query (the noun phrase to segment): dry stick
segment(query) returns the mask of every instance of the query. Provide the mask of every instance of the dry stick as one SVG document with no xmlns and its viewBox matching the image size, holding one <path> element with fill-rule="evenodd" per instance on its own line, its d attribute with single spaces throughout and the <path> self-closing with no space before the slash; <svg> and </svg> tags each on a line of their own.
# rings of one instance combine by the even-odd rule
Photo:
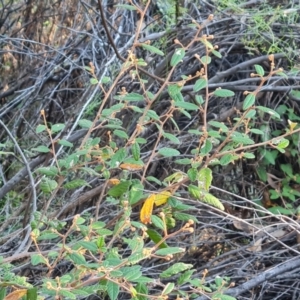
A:
<svg viewBox="0 0 300 300">
<path fill-rule="evenodd" d="M 278 275 L 281 275 L 286 272 L 291 271 L 299 267 L 300 265 L 300 260 L 298 256 L 297 256 L 277 266 L 267 270 L 261 274 L 249 280 L 243 284 L 234 288 L 224 291 L 224 294 L 236 297 L 240 295 L 245 292 L 249 291 L 253 288 L 263 283 L 266 283 L 267 280 L 273 278 Z M 207 296 L 200 296 L 202 297 L 198 297 L 194 300 L 207 300 Z"/>
</svg>

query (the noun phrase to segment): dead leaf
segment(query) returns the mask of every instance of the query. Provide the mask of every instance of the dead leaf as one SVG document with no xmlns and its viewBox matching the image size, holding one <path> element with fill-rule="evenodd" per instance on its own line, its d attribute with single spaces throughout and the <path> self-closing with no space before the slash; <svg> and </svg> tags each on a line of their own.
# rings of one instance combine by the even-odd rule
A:
<svg viewBox="0 0 300 300">
<path fill-rule="evenodd" d="M 27 294 L 27 290 L 25 289 L 19 289 L 21 290 L 16 290 L 13 292 L 7 295 L 4 299 L 5 300 L 17 300 L 21 298 L 25 295 Z"/>
</svg>

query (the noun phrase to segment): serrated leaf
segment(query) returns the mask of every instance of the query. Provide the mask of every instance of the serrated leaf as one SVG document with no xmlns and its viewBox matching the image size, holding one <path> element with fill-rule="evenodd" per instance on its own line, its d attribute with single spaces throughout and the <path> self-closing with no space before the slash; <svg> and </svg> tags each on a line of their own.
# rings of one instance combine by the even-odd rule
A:
<svg viewBox="0 0 300 300">
<path fill-rule="evenodd" d="M 129 94 L 122 95 L 122 99 L 128 101 L 144 101 L 144 96 L 140 94 L 136 93 L 127 93 Z"/>
<path fill-rule="evenodd" d="M 204 195 L 203 197 L 200 201 L 204 202 L 221 210 L 224 211 L 225 209 L 223 205 L 218 198 L 217 198 L 211 194 L 209 193 L 204 193 Z"/>
<path fill-rule="evenodd" d="M 159 248 L 159 249 L 168 248 L 168 246 L 165 242 L 159 243 L 161 242 L 163 238 L 162 237 L 156 230 L 152 229 L 148 229 L 147 232 L 148 235 L 151 240 L 156 244 L 160 243 Z"/>
<path fill-rule="evenodd" d="M 61 297 L 62 295 L 64 299 L 71 299 L 76 300 L 76 295 L 71 292 L 67 290 L 59 289 L 58 293 Z"/>
<path fill-rule="evenodd" d="M 49 153 L 50 151 L 50 149 L 48 147 L 44 146 L 40 145 L 42 146 L 35 147 L 37 148 L 32 148 L 33 151 L 35 151 L 43 153 Z"/>
<path fill-rule="evenodd" d="M 132 143 L 131 149 L 133 157 L 137 162 L 140 158 L 140 147 L 138 143 L 136 141 L 133 145 Z"/>
<path fill-rule="evenodd" d="M 194 185 L 190 184 L 188 187 L 188 190 L 191 196 L 197 199 L 201 199 L 202 195 L 202 193 L 199 188 L 200 187 L 198 187 Z"/>
<path fill-rule="evenodd" d="M 229 153 L 224 155 L 219 159 L 221 160 L 219 160 L 221 165 L 224 166 L 225 166 L 233 162 L 234 162 L 236 156 L 235 156 L 232 154 Z"/>
<path fill-rule="evenodd" d="M 247 110 L 249 108 L 254 105 L 255 101 L 255 95 L 253 93 L 249 93 L 251 94 L 248 94 L 244 100 L 243 105 L 243 110 Z"/>
<path fill-rule="evenodd" d="M 38 125 L 36 129 L 36 133 L 40 133 L 46 130 L 47 127 L 44 125 Z"/>
<path fill-rule="evenodd" d="M 246 134 L 243 134 L 236 132 L 234 133 L 233 133 L 231 137 L 232 139 L 232 141 L 237 142 L 235 143 L 246 145 L 250 145 L 254 144 L 254 141 L 247 136 Z"/>
<path fill-rule="evenodd" d="M 58 174 L 58 170 L 57 167 L 53 166 L 48 166 L 50 167 L 42 167 L 37 169 L 37 172 L 44 175 L 51 176 L 55 176 Z"/>
<path fill-rule="evenodd" d="M 207 86 L 207 79 L 203 78 L 199 78 L 201 79 L 198 79 L 195 83 L 193 88 L 194 92 L 197 92 L 201 90 Z"/>
<path fill-rule="evenodd" d="M 179 48 L 175 50 L 174 54 L 173 54 L 171 59 L 170 64 L 172 67 L 177 65 L 184 57 L 185 56 L 185 52 L 184 48 Z"/>
<path fill-rule="evenodd" d="M 198 186 L 206 191 L 208 191 L 211 185 L 212 179 L 213 179 L 212 174 L 212 173 L 211 169 L 207 168 L 201 168 L 198 175 Z"/>
<path fill-rule="evenodd" d="M 168 85 L 168 93 L 172 100 L 174 100 L 176 102 L 184 102 L 184 99 L 181 93 L 181 91 L 182 87 L 176 84 L 172 84 Z"/>
<path fill-rule="evenodd" d="M 162 230 L 166 229 L 165 228 L 165 225 L 162 219 L 155 215 L 152 215 L 151 218 L 151 223 L 156 227 Z"/>
<path fill-rule="evenodd" d="M 86 263 L 85 257 L 82 254 L 74 252 L 72 253 L 70 253 L 66 256 L 73 262 L 74 262 L 75 265 L 85 265 Z"/>
<path fill-rule="evenodd" d="M 37 300 L 38 298 L 37 292 L 37 288 L 35 287 L 33 288 L 29 288 L 27 291 L 26 300 Z M 1 300 L 1 295 L 0 298 Z"/>
<path fill-rule="evenodd" d="M 81 119 L 80 121 L 79 119 L 78 125 L 82 128 L 91 128 L 91 127 L 93 123 L 92 121 L 85 119 Z"/>
<path fill-rule="evenodd" d="M 256 106 L 256 109 L 260 109 L 259 110 L 269 114 L 274 117 L 278 119 L 280 119 L 280 115 L 275 111 L 269 108 L 262 106 Z"/>
<path fill-rule="evenodd" d="M 255 64 L 254 66 L 257 74 L 261 76 L 264 76 L 265 73 L 263 68 L 259 65 Z"/>
<path fill-rule="evenodd" d="M 205 155 L 209 153 L 211 151 L 213 146 L 210 140 L 208 139 L 207 138 L 201 148 L 201 154 Z"/>
<path fill-rule="evenodd" d="M 225 89 L 218 89 L 214 91 L 213 94 L 218 97 L 231 97 L 235 95 L 235 93 L 233 91 Z"/>
<path fill-rule="evenodd" d="M 40 184 L 40 186 L 41 190 L 45 193 L 50 193 L 57 188 L 58 184 L 55 180 L 51 180 L 47 178 L 44 178 Z"/>
<path fill-rule="evenodd" d="M 178 150 L 171 148 L 164 147 L 160 149 L 159 149 L 158 153 L 163 156 L 165 157 L 180 156 L 180 152 Z"/>
<path fill-rule="evenodd" d="M 61 123 L 57 123 L 59 124 L 55 124 L 51 126 L 51 129 L 52 133 L 60 132 L 61 131 L 65 128 L 65 124 Z"/>
<path fill-rule="evenodd" d="M 148 51 L 152 53 L 159 54 L 157 55 L 163 56 L 165 55 L 162 51 L 155 47 L 147 44 L 142 43 L 144 44 L 140 44 L 140 46 L 141 46 Z"/>
<path fill-rule="evenodd" d="M 190 269 L 194 266 L 191 264 L 180 263 L 176 263 L 170 267 L 166 270 L 161 273 L 160 276 L 162 278 L 167 278 L 177 274 L 184 271 L 188 269 Z"/>
<path fill-rule="evenodd" d="M 137 171 L 143 169 L 143 165 L 138 164 L 126 163 L 122 163 L 124 164 L 120 164 L 119 167 L 124 170 L 133 171 Z"/>
<path fill-rule="evenodd" d="M 172 195 L 171 192 L 167 191 L 162 191 L 155 195 L 155 200 L 154 202 L 156 206 L 160 206 L 166 203 L 170 196 Z"/>
<path fill-rule="evenodd" d="M 159 185 L 162 185 L 162 182 L 156 178 L 152 176 L 150 176 L 146 177 L 147 180 L 151 182 L 154 182 Z"/>
<path fill-rule="evenodd" d="M 69 147 L 73 147 L 73 143 L 70 142 L 64 139 L 62 139 L 58 141 L 58 145 L 59 144 L 63 146 Z"/>
<path fill-rule="evenodd" d="M 132 205 L 136 203 L 142 198 L 143 194 L 144 186 L 140 183 L 135 183 L 131 188 L 129 192 L 129 203 Z"/>
<path fill-rule="evenodd" d="M 196 181 L 198 173 L 198 172 L 196 168 L 190 168 L 187 172 L 187 174 L 189 178 L 192 182 Z"/>
<path fill-rule="evenodd" d="M 27 289 L 18 289 L 8 294 L 4 299 L 5 300 L 18 300 L 20 299 L 27 294 Z"/>
<path fill-rule="evenodd" d="M 277 146 L 277 148 L 284 149 L 289 145 L 289 140 L 288 140 L 284 138 L 283 137 Z"/>
<path fill-rule="evenodd" d="M 155 252 L 156 255 L 164 256 L 172 254 L 172 255 L 174 254 L 181 253 L 185 252 L 185 248 L 175 247 L 167 247 L 169 248 L 160 249 Z"/>
<path fill-rule="evenodd" d="M 119 184 L 115 186 L 114 186 L 106 193 L 109 195 L 113 197 L 119 197 L 125 193 L 127 191 L 131 184 L 131 181 L 124 181 Z"/>
<path fill-rule="evenodd" d="M 180 102 L 178 101 L 174 103 L 174 106 L 177 107 L 182 108 L 187 110 L 196 111 L 200 108 L 196 105 L 192 103 L 180 101 Z"/>
<path fill-rule="evenodd" d="M 45 257 L 44 257 L 40 254 L 32 254 L 31 257 L 31 263 L 34 267 L 35 266 L 41 263 L 42 264 L 47 264 L 47 261 Z"/>
<path fill-rule="evenodd" d="M 74 189 L 80 187 L 87 186 L 91 187 L 90 186 L 85 180 L 81 179 L 77 179 L 73 180 L 64 184 L 64 188 L 69 189 Z"/>
</svg>

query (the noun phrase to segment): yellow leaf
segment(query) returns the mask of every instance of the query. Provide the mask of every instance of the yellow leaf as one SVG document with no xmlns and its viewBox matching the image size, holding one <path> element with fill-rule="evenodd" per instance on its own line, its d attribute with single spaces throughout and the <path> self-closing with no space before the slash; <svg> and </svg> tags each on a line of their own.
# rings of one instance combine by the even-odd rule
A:
<svg viewBox="0 0 300 300">
<path fill-rule="evenodd" d="M 108 183 L 112 185 L 116 185 L 120 183 L 120 180 L 116 178 L 112 178 L 108 180 Z"/>
<path fill-rule="evenodd" d="M 124 163 L 125 164 L 120 164 L 120 166 L 118 166 L 122 169 L 128 170 L 130 171 L 134 171 L 139 170 L 143 168 L 143 166 L 141 165 L 136 164 Z"/>
<path fill-rule="evenodd" d="M 290 127 L 290 131 L 293 131 L 295 127 L 296 127 L 298 123 L 292 122 L 289 120 L 288 121 Z"/>
<path fill-rule="evenodd" d="M 151 223 L 151 217 L 153 209 L 154 202 L 156 197 L 156 195 L 152 194 L 146 199 L 140 212 L 140 219 L 143 224 L 146 224 Z"/>
<path fill-rule="evenodd" d="M 156 206 L 159 206 L 165 204 L 170 196 L 171 196 L 171 193 L 168 191 L 164 191 L 160 193 L 155 196 L 155 199 L 154 204 L 155 202 Z"/>
<path fill-rule="evenodd" d="M 27 294 L 27 290 L 25 289 L 19 289 L 21 290 L 16 290 L 13 292 L 7 295 L 4 299 L 5 300 L 17 300 L 21 298 L 25 295 Z"/>
</svg>

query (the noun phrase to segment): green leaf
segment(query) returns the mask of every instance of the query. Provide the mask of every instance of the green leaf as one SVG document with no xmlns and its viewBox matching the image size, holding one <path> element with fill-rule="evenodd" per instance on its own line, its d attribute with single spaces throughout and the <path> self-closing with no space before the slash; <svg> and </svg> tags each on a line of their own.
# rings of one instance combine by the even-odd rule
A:
<svg viewBox="0 0 300 300">
<path fill-rule="evenodd" d="M 40 182 L 40 187 L 43 192 L 46 193 L 50 193 L 57 188 L 58 184 L 55 180 L 51 180 L 47 178 L 43 178 L 41 184 Z"/>
<path fill-rule="evenodd" d="M 32 254 L 31 257 L 31 263 L 34 267 L 35 266 L 39 264 L 47 264 L 47 261 L 45 257 L 44 257 L 40 254 Z"/>
<path fill-rule="evenodd" d="M 90 78 L 90 83 L 91 85 L 95 85 L 98 84 L 98 80 L 95 78 Z"/>
<path fill-rule="evenodd" d="M 51 176 L 55 176 L 58 174 L 58 170 L 57 167 L 53 166 L 48 166 L 50 167 L 42 167 L 37 169 L 37 172 L 44 175 Z"/>
<path fill-rule="evenodd" d="M 184 165 L 188 165 L 191 164 L 191 159 L 185 158 L 181 159 L 175 160 L 175 163 Z"/>
<path fill-rule="evenodd" d="M 175 247 L 167 247 L 169 248 L 160 249 L 155 252 L 156 255 L 164 256 L 172 254 L 182 253 L 185 252 L 185 248 Z"/>
<path fill-rule="evenodd" d="M 172 84 L 168 85 L 168 93 L 172 100 L 174 100 L 176 102 L 184 102 L 184 99 L 181 93 L 181 91 L 182 87 L 176 84 Z"/>
<path fill-rule="evenodd" d="M 202 193 L 199 188 L 200 187 L 198 187 L 194 185 L 190 184 L 188 187 L 188 190 L 191 196 L 197 199 L 201 199 L 202 195 Z"/>
<path fill-rule="evenodd" d="M 257 74 L 261 76 L 264 76 L 265 73 L 263 68 L 259 65 L 255 64 L 254 66 Z"/>
<path fill-rule="evenodd" d="M 55 124 L 51 126 L 51 132 L 54 133 L 62 131 L 65 127 L 65 124 L 59 123 L 57 124 Z"/>
<path fill-rule="evenodd" d="M 179 107 L 184 109 L 193 111 L 197 111 L 199 108 L 198 106 L 192 103 L 187 102 L 183 102 L 179 101 L 181 102 L 175 102 L 174 105 L 175 107 Z"/>
<path fill-rule="evenodd" d="M 217 57 L 219 58 L 223 58 L 222 57 L 221 53 L 215 50 L 210 51 Z"/>
<path fill-rule="evenodd" d="M 70 142 L 64 139 L 62 139 L 58 141 L 58 145 L 59 144 L 63 146 L 69 147 L 73 147 L 73 143 Z"/>
<path fill-rule="evenodd" d="M 184 284 L 188 282 L 192 275 L 195 271 L 196 270 L 190 270 L 186 271 L 182 274 L 180 276 L 177 281 L 177 283 L 179 286 Z"/>
<path fill-rule="evenodd" d="M 98 252 L 98 248 L 95 242 L 81 240 L 81 241 L 78 242 L 78 246 L 79 245 L 85 249 L 90 251 L 96 253 Z"/>
<path fill-rule="evenodd" d="M 255 157 L 256 156 L 252 153 L 245 152 L 244 154 L 243 152 L 243 157 L 247 159 L 254 159 Z"/>
<path fill-rule="evenodd" d="M 190 168 L 187 172 L 187 174 L 189 178 L 192 182 L 196 181 L 198 173 L 198 172 L 196 168 Z"/>
<path fill-rule="evenodd" d="M 165 157 L 180 156 L 180 152 L 178 150 L 171 148 L 164 147 L 160 149 L 159 149 L 158 153 Z"/>
<path fill-rule="evenodd" d="M 216 293 L 212 298 L 212 300 L 237 300 L 236 298 L 231 296 L 219 293 Z"/>
<path fill-rule="evenodd" d="M 142 43 L 144 44 L 140 44 L 140 46 L 141 46 L 145 49 L 152 53 L 159 54 L 157 55 L 163 56 L 165 55 L 162 51 L 155 47 L 147 44 Z"/>
<path fill-rule="evenodd" d="M 126 150 L 124 147 L 117 150 L 117 151 L 112 157 L 110 162 L 110 166 L 113 168 L 118 167 L 124 160 L 127 154 Z"/>
<path fill-rule="evenodd" d="M 253 129 L 255 128 L 251 129 L 250 128 L 250 132 L 254 133 L 255 134 L 263 135 L 264 133 L 264 132 L 258 129 Z"/>
<path fill-rule="evenodd" d="M 283 137 L 279 143 L 276 148 L 279 149 L 285 149 L 289 144 L 289 140 L 288 140 L 284 138 Z"/>
<path fill-rule="evenodd" d="M 159 229 L 163 230 L 165 229 L 165 225 L 162 219 L 157 216 L 153 215 L 151 215 L 151 221 L 155 227 L 159 228 Z"/>
<path fill-rule="evenodd" d="M 210 140 L 208 139 L 207 138 L 201 148 L 201 154 L 206 155 L 211 151 L 213 146 Z"/>
<path fill-rule="evenodd" d="M 251 93 L 247 95 L 243 103 L 243 110 L 247 110 L 249 108 L 254 105 L 255 101 L 255 95 L 252 93 Z"/>
<path fill-rule="evenodd" d="M 148 229 L 147 232 L 148 235 L 151 240 L 156 244 L 157 244 L 162 241 L 163 238 L 162 237 L 156 230 L 152 229 Z M 167 246 L 166 242 L 162 242 L 159 246 L 159 249 L 168 248 L 168 244 Z"/>
<path fill-rule="evenodd" d="M 204 193 L 204 197 L 201 200 L 201 201 L 206 203 L 219 209 L 223 211 L 225 210 L 224 206 L 223 205 L 218 198 L 217 198 L 211 194 L 209 193 Z"/>
<path fill-rule="evenodd" d="M 225 124 L 220 122 L 214 121 L 209 121 L 208 124 L 214 127 L 219 128 L 220 128 L 222 132 L 228 132 L 229 129 L 228 128 Z"/>
<path fill-rule="evenodd" d="M 91 187 L 85 180 L 81 179 L 77 179 L 73 180 L 65 184 L 64 185 L 63 187 L 67 189 L 74 189 L 80 187 L 87 186 Z"/>
<path fill-rule="evenodd" d="M 152 119 L 156 120 L 157 121 L 161 120 L 160 119 L 156 112 L 153 110 L 148 110 L 146 115 Z"/>
<path fill-rule="evenodd" d="M 184 57 L 185 56 L 185 52 L 184 48 L 178 48 L 178 50 L 177 48 L 172 56 L 170 64 L 172 67 L 177 65 Z"/>
<path fill-rule="evenodd" d="M 172 282 L 173 283 L 169 283 L 171 282 L 167 283 L 161 294 L 162 295 L 167 295 L 172 292 L 175 286 L 176 285 Z"/>
<path fill-rule="evenodd" d="M 78 125 L 82 128 L 91 128 L 91 127 L 93 123 L 92 121 L 85 119 L 81 119 L 80 121 L 79 119 Z"/>
<path fill-rule="evenodd" d="M 38 125 L 36 129 L 36 133 L 40 133 L 46 130 L 47 127 L 44 125 Z"/>
<path fill-rule="evenodd" d="M 50 149 L 48 147 L 44 146 L 40 145 L 42 146 L 35 147 L 37 148 L 32 148 L 33 151 L 35 151 L 43 153 L 49 153 L 50 151 Z"/>
<path fill-rule="evenodd" d="M 163 137 L 168 139 L 175 144 L 179 144 L 181 143 L 179 139 L 174 135 L 169 133 L 164 132 L 163 135 Z"/>
<path fill-rule="evenodd" d="M 131 5 L 125 4 L 116 4 L 115 7 L 123 8 L 123 9 L 132 11 L 137 9 L 136 8 L 136 7 Z"/>
<path fill-rule="evenodd" d="M 74 252 L 72 253 L 70 253 L 66 256 L 73 262 L 74 262 L 75 265 L 85 265 L 86 263 L 85 257 L 81 254 Z"/>
<path fill-rule="evenodd" d="M 233 141 L 239 144 L 247 145 L 251 145 L 254 144 L 254 141 L 247 136 L 246 134 L 242 134 L 237 132 L 234 132 L 231 137 Z"/>
<path fill-rule="evenodd" d="M 160 276 L 162 278 L 167 278 L 177 274 L 184 271 L 188 269 L 190 269 L 194 266 L 191 264 L 180 263 L 176 263 L 170 267 L 166 270 L 161 273 Z"/>
<path fill-rule="evenodd" d="M 27 291 L 26 300 L 36 300 L 38 299 L 37 292 L 37 288 L 35 287 L 33 288 L 29 288 Z M 0 299 L 2 300 L 1 297 L 0 295 Z"/>
<path fill-rule="evenodd" d="M 152 176 L 150 176 L 146 177 L 147 180 L 151 182 L 154 182 L 159 185 L 162 185 L 162 182 L 156 178 Z"/>
<path fill-rule="evenodd" d="M 121 130 L 120 130 L 117 129 L 113 131 L 114 135 L 115 135 L 121 138 L 127 139 L 129 138 L 126 132 Z"/>
<path fill-rule="evenodd" d="M 212 174 L 212 173 L 211 169 L 207 168 L 201 168 L 198 175 L 198 186 L 206 191 L 208 191 L 211 185 L 212 179 L 213 179 Z"/>
<path fill-rule="evenodd" d="M 199 78 L 201 79 L 198 79 L 195 83 L 193 88 L 194 92 L 199 92 L 197 91 L 201 90 L 207 86 L 207 79 L 203 78 Z"/>
<path fill-rule="evenodd" d="M 132 144 L 131 149 L 133 157 L 137 162 L 140 158 L 140 147 L 138 143 L 136 142 Z"/>
<path fill-rule="evenodd" d="M 235 162 L 233 161 L 239 157 L 236 155 L 234 155 L 230 153 L 223 155 L 220 159 L 220 164 L 223 166 L 225 166 L 233 162 Z"/>
<path fill-rule="evenodd" d="M 121 96 L 123 100 L 130 101 L 144 101 L 144 96 L 140 94 L 136 93 L 129 93 Z"/>
<path fill-rule="evenodd" d="M 129 203 L 132 205 L 138 202 L 143 197 L 143 193 L 144 187 L 140 182 L 138 183 L 133 184 L 129 192 L 129 197 L 128 195 Z"/>
<path fill-rule="evenodd" d="M 107 194 L 113 197 L 119 197 L 125 193 L 129 188 L 131 184 L 131 181 L 124 181 L 118 184 L 119 185 L 114 186 L 109 190 Z"/>
<path fill-rule="evenodd" d="M 269 114 L 274 117 L 278 119 L 280 119 L 280 115 L 275 111 L 269 108 L 262 106 L 256 106 L 256 110 L 257 109 L 264 112 Z"/>
<path fill-rule="evenodd" d="M 293 209 L 287 209 L 279 206 L 275 206 L 267 209 L 272 213 L 276 215 L 293 215 L 295 214 L 295 210 Z"/>
<path fill-rule="evenodd" d="M 207 65 L 211 63 L 211 57 L 207 55 L 206 56 L 202 56 L 200 59 L 202 63 Z"/>
<path fill-rule="evenodd" d="M 149 294 L 147 286 L 143 283 L 138 283 L 136 287 L 136 290 L 138 294 L 137 296 L 137 300 L 146 300 L 149 299 L 145 296 L 142 295 L 147 295 Z"/>
<path fill-rule="evenodd" d="M 233 91 L 225 89 L 218 89 L 214 91 L 213 94 L 218 97 L 231 97 L 235 95 L 235 93 Z"/>
</svg>

